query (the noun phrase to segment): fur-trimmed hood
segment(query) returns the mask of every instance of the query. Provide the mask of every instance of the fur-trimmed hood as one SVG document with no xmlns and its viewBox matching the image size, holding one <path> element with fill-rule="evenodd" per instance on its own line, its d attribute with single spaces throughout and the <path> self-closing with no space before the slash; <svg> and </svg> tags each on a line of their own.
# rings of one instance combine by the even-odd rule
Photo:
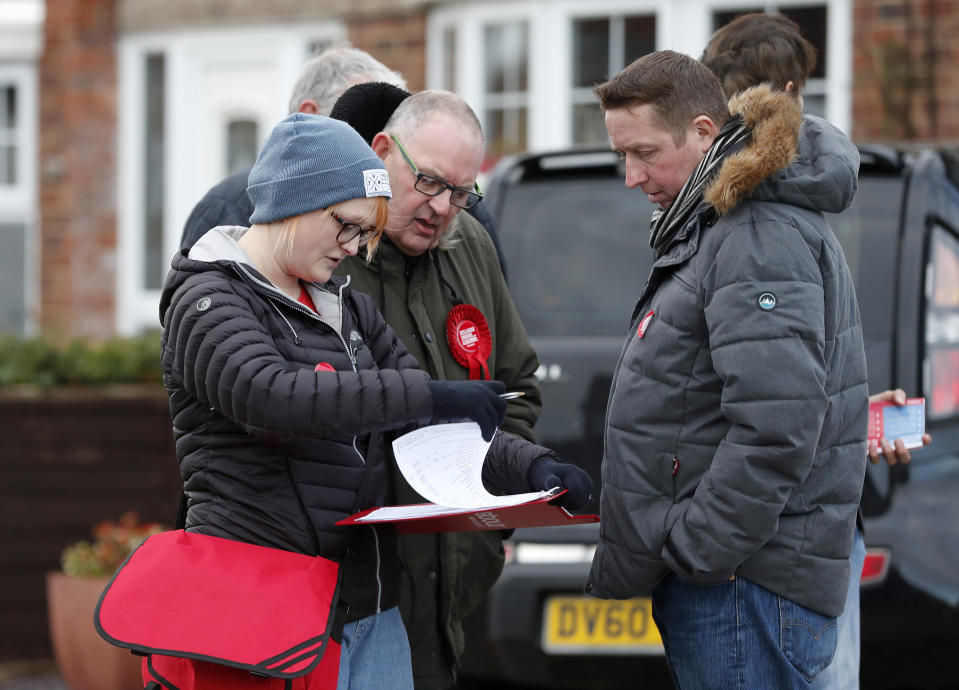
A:
<svg viewBox="0 0 959 690">
<path fill-rule="evenodd" d="M 704 192 L 704 198 L 722 217 L 747 198 L 788 203 L 824 212 L 839 213 L 850 205 L 856 191 L 859 157 L 857 149 L 843 133 L 821 118 L 802 115 L 800 101 L 784 91 L 774 91 L 767 83 L 737 93 L 729 102 L 730 113 L 741 116 L 752 135 L 750 141 L 740 150 L 728 156 L 720 170 Z"/>
</svg>

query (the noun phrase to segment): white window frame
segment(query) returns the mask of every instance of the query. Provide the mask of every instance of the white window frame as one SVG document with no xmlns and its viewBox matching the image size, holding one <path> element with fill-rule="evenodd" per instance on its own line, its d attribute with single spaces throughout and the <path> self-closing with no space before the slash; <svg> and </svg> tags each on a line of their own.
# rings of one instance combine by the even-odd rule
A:
<svg viewBox="0 0 959 690">
<path fill-rule="evenodd" d="M 717 11 L 734 11 L 747 7 L 755 7 L 771 14 L 784 7 L 825 6 L 827 15 L 826 38 L 828 49 L 827 62 L 824 66 L 825 78 L 807 80 L 804 90 L 825 97 L 825 118 L 848 135 L 851 134 L 852 86 L 852 0 L 783 0 L 779 2 L 760 2 L 752 3 L 747 0 L 714 0 L 709 6 L 706 18 L 711 27 L 712 14 Z"/>
<path fill-rule="evenodd" d="M 457 32 L 454 82 L 458 92 L 482 118 L 486 109 L 483 80 L 482 29 L 485 24 L 524 20 L 528 22 L 530 33 L 529 109 L 527 126 L 529 151 L 539 151 L 568 147 L 571 143 L 572 129 L 571 20 L 577 18 L 643 14 L 654 15 L 656 22 L 656 49 L 671 49 L 699 58 L 711 34 L 713 12 L 732 10 L 749 5 L 773 11 L 780 6 L 826 5 L 828 18 L 827 37 L 829 52 L 824 89 L 827 119 L 848 133 L 851 126 L 852 0 L 792 0 L 774 5 L 762 2 L 751 3 L 746 0 L 708 0 L 680 3 L 669 0 L 593 0 L 587 4 L 579 0 L 519 0 L 505 4 L 494 0 L 462 1 L 443 3 L 430 11 L 427 18 L 427 68 L 426 81 L 428 88 L 442 88 L 447 82 L 443 54 L 443 31 L 452 28 Z"/>
<path fill-rule="evenodd" d="M 654 9 L 638 10 L 631 4 L 626 10 L 619 12 L 606 11 L 600 14 L 595 14 L 593 5 L 588 12 L 582 8 L 577 8 L 578 11 L 570 13 L 565 22 L 569 57 L 566 62 L 568 67 L 567 77 L 569 89 L 569 101 L 567 116 L 569 120 L 567 128 L 569 144 L 572 144 L 575 133 L 573 130 L 572 113 L 574 106 L 597 102 L 590 87 L 573 86 L 572 81 L 573 36 L 572 32 L 574 20 L 591 19 L 604 19 L 610 22 L 610 29 L 617 28 L 618 32 L 612 36 L 607 57 L 607 68 L 613 70 L 613 56 L 622 56 L 625 49 L 624 23 L 626 17 L 641 16 L 650 16 L 654 18 L 656 26 L 656 42 L 660 40 L 661 33 L 657 13 Z M 627 65 L 623 64 L 609 74 L 615 74 Z"/>
<path fill-rule="evenodd" d="M 159 327 L 158 314 L 160 290 L 144 288 L 144 226 L 145 60 L 152 53 L 165 55 L 165 129 L 163 257 L 161 276 L 166 274 L 170 259 L 179 248 L 183 225 L 197 201 L 226 175 L 226 129 L 230 120 L 245 119 L 256 122 L 259 136 L 263 139 L 286 114 L 290 93 L 314 41 L 345 41 L 346 27 L 339 22 L 295 23 L 180 31 L 131 33 L 121 37 L 119 47 L 117 212 L 118 216 L 117 329 L 124 336 Z M 230 89 L 221 83 L 214 94 L 205 88 L 203 77 L 225 68 L 235 82 Z M 244 69 L 267 78 L 240 79 Z"/>
<path fill-rule="evenodd" d="M 27 63 L 7 63 L 0 61 L 0 87 L 13 86 L 16 92 L 17 122 L 15 133 L 16 164 L 15 177 L 16 182 L 12 185 L 0 185 L 0 219 L 5 218 L 21 217 L 30 212 L 36 198 L 37 119 L 37 76 L 35 66 Z"/>
<path fill-rule="evenodd" d="M 457 32 L 454 82 L 458 92 L 482 119 L 487 107 L 483 81 L 482 31 L 485 25 L 525 21 L 528 27 L 529 49 L 527 144 L 529 150 L 545 150 L 568 146 L 571 140 L 572 112 L 571 19 L 626 14 L 654 14 L 659 27 L 661 13 L 666 4 L 658 0 L 595 0 L 587 4 L 577 0 L 527 0 L 507 4 L 492 2 L 457 3 L 440 7 L 430 12 L 427 19 L 427 88 L 442 88 L 447 81 L 443 69 L 443 31 L 452 27 Z"/>
<path fill-rule="evenodd" d="M 23 263 L 24 269 L 24 332 L 28 335 L 36 333 L 38 328 L 40 281 L 39 207 L 37 199 L 38 157 L 39 145 L 37 125 L 39 120 L 38 101 L 38 72 L 36 64 L 42 51 L 45 6 L 42 0 L 5 0 L 0 18 L 0 86 L 13 86 L 16 90 L 17 107 L 16 148 L 16 184 L 0 186 L 0 223 L 23 225 L 25 234 Z"/>
</svg>

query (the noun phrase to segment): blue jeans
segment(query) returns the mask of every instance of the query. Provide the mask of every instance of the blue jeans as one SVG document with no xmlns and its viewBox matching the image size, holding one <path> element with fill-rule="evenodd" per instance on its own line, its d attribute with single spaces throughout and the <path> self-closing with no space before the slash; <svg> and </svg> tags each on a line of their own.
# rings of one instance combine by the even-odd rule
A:
<svg viewBox="0 0 959 690">
<path fill-rule="evenodd" d="M 337 690 L 413 690 L 413 682 L 410 649 L 407 635 L 398 608 L 394 607 L 377 614 L 344 625 Z"/>
<path fill-rule="evenodd" d="M 838 641 L 833 661 L 817 676 L 812 684 L 813 690 L 859 690 L 860 652 L 860 604 L 859 597 L 861 576 L 866 554 L 866 550 L 862 535 L 857 528 L 854 538 L 853 548 L 850 558 L 850 580 L 844 612 L 838 619 Z"/>
<path fill-rule="evenodd" d="M 695 586 L 684 582 L 674 575 L 669 575 L 652 591 L 653 616 L 662 636 L 667 661 L 674 684 L 681 689 L 752 690 L 809 688 L 811 680 L 829 664 L 835 651 L 837 636 L 836 619 L 816 613 L 742 578 L 707 587 Z"/>
</svg>

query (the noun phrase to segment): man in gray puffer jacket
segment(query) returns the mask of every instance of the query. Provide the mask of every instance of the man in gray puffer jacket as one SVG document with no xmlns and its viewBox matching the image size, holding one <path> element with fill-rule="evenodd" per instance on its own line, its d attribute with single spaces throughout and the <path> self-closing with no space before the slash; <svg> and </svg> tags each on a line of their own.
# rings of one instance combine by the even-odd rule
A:
<svg viewBox="0 0 959 690">
<path fill-rule="evenodd" d="M 856 296 L 842 252 L 821 211 L 847 207 L 855 191 L 857 160 L 840 156 L 851 148 L 824 141 L 833 131 L 817 131 L 818 140 L 799 142 L 802 116 L 797 99 L 762 85 L 741 93 L 727 105 L 719 81 L 707 68 L 688 56 L 663 51 L 644 56 L 597 89 L 613 147 L 625 157 L 627 186 L 638 187 L 662 209 L 654 215 L 650 239 L 657 259 L 636 306 L 610 392 L 603 473 L 601 537 L 586 589 L 600 598 L 623 598 L 650 594 L 674 681 L 680 687 L 802 688 L 829 663 L 836 645 L 835 617 L 842 612 L 849 575 L 848 560 L 864 473 L 867 402 L 866 365 Z M 823 149 L 839 154 L 833 161 L 822 158 Z"/>
</svg>

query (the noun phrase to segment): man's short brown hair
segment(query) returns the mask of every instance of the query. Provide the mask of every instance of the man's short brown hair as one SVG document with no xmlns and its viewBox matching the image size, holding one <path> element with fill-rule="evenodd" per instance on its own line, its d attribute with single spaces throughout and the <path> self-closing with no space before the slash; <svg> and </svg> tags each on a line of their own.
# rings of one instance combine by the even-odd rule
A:
<svg viewBox="0 0 959 690">
<path fill-rule="evenodd" d="M 720 127 L 729 119 L 729 113 L 721 85 L 715 75 L 701 63 L 686 55 L 668 50 L 650 53 L 636 60 L 608 81 L 595 87 L 594 91 L 604 111 L 636 105 L 651 104 L 660 120 L 660 126 L 671 134 L 678 147 L 685 142 L 686 130 L 691 121 L 701 115 L 706 115 Z"/>
<path fill-rule="evenodd" d="M 763 82 L 770 82 L 776 90 L 783 90 L 790 81 L 795 84 L 796 94 L 802 88 L 816 64 L 816 49 L 803 37 L 797 24 L 781 14 L 752 13 L 740 16 L 716 31 L 711 38 L 700 60 L 719 77 L 727 97 Z"/>
</svg>

